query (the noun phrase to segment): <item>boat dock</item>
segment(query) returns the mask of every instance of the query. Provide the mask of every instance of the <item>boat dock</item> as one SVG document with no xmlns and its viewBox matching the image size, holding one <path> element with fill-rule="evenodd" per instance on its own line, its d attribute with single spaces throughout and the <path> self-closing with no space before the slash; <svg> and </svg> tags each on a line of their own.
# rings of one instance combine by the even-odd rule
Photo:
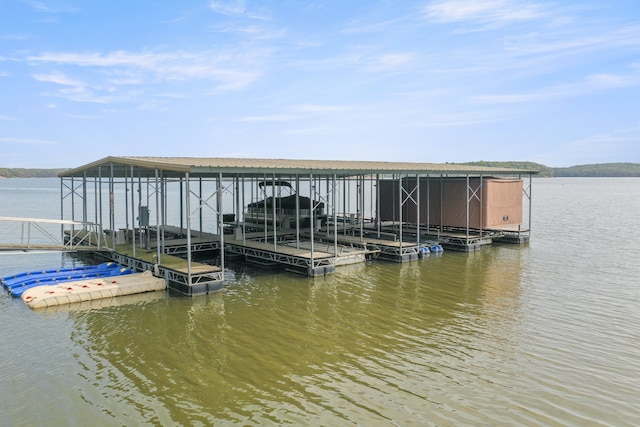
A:
<svg viewBox="0 0 640 427">
<path fill-rule="evenodd" d="M 166 280 L 170 288 L 189 296 L 219 290 L 224 280 L 225 256 L 237 257 L 259 265 L 276 266 L 312 277 L 332 273 L 338 268 L 370 259 L 379 262 L 414 262 L 428 245 L 444 243 L 472 251 L 492 242 L 487 230 L 511 228 L 510 240 L 521 243 L 527 240 L 530 227 L 530 192 L 532 171 L 449 164 L 262 159 L 128 157 L 109 157 L 61 173 L 61 222 L 61 247 L 92 251 L 139 272 L 150 271 Z"/>
</svg>

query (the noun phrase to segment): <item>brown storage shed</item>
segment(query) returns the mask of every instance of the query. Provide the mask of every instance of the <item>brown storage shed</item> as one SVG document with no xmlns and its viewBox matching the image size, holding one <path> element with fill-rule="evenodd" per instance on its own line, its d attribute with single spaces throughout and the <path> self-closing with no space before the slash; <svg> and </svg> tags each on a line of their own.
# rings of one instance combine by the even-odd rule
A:
<svg viewBox="0 0 640 427">
<path fill-rule="evenodd" d="M 399 180 L 380 180 L 380 220 L 385 221 L 400 221 L 398 200 L 402 197 L 404 201 L 402 208 L 402 222 L 418 223 L 418 211 L 416 207 L 419 200 L 419 221 L 421 225 L 483 229 L 490 229 L 521 225 L 523 220 L 523 179 L 505 179 L 490 177 L 438 177 L 434 178 L 420 177 L 419 196 L 416 178 L 402 178 L 403 195 L 400 194 Z"/>
</svg>

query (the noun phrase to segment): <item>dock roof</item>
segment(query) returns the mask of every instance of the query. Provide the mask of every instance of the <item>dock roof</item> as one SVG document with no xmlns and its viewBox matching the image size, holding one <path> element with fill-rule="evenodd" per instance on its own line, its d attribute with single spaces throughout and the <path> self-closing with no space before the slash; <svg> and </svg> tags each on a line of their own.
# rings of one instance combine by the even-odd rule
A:
<svg viewBox="0 0 640 427">
<path fill-rule="evenodd" d="M 274 174 L 281 175 L 310 174 L 325 175 L 352 176 L 366 174 L 410 174 L 501 175 L 538 174 L 532 170 L 477 166 L 448 163 L 443 164 L 433 163 L 371 161 L 329 160 L 227 158 L 189 157 L 130 157 L 110 156 L 100 160 L 59 173 L 59 177 L 68 177 L 109 175 L 112 166 L 114 177 L 125 177 L 133 166 L 136 176 L 153 176 L 156 170 L 161 171 L 164 176 L 183 176 L 187 173 L 191 176 L 214 176 L 221 173 L 225 176 Z"/>
</svg>

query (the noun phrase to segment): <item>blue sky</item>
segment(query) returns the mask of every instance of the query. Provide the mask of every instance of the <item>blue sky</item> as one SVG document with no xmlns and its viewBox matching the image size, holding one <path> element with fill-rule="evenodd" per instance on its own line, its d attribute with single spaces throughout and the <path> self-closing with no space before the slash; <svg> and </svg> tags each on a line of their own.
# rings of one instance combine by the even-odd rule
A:
<svg viewBox="0 0 640 427">
<path fill-rule="evenodd" d="M 610 162 L 640 162 L 640 1 L 505 0 L 361 1 L 141 0 L 0 0 L 0 167 L 75 167 L 111 155 L 235 157 L 453 162 L 484 160 L 527 160 L 555 166 Z"/>
</svg>

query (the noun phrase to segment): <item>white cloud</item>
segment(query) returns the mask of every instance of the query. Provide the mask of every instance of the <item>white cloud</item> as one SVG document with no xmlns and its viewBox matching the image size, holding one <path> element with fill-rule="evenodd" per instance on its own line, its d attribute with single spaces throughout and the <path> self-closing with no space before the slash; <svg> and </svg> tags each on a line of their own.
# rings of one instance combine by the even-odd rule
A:
<svg viewBox="0 0 640 427">
<path fill-rule="evenodd" d="M 33 74 L 32 77 L 37 80 L 43 82 L 47 82 L 54 83 L 60 85 L 67 86 L 82 87 L 86 86 L 84 83 L 77 80 L 74 80 L 59 72 L 53 72 L 48 74 Z"/>
<path fill-rule="evenodd" d="M 340 113 L 352 110 L 353 107 L 345 105 L 330 105 L 308 104 L 293 105 L 285 110 L 291 113 L 278 114 L 259 116 L 250 116 L 238 119 L 239 122 L 280 122 L 300 120 L 311 116 L 323 114 Z"/>
<path fill-rule="evenodd" d="M 215 12 L 226 15 L 243 15 L 246 11 L 245 0 L 212 0 L 209 4 L 209 8 Z"/>
<path fill-rule="evenodd" d="M 599 91 L 628 87 L 635 87 L 640 86 L 640 74 L 637 70 L 637 67 L 633 67 L 633 72 L 626 74 L 618 74 L 608 73 L 594 74 L 587 76 L 580 81 L 573 83 L 561 84 L 526 93 L 512 94 L 478 95 L 471 98 L 475 103 L 492 104 L 508 104 L 534 102 L 558 98 L 577 96 L 593 93 Z"/>
<path fill-rule="evenodd" d="M 313 114 L 320 113 L 326 113 L 343 112 L 348 111 L 354 109 L 350 106 L 344 105 L 326 105 L 304 104 L 293 106 L 289 109 L 296 112 Z"/>
<path fill-rule="evenodd" d="M 535 19 L 541 16 L 541 6 L 534 4 L 527 4 L 519 1 L 501 0 L 438 0 L 430 3 L 424 10 L 428 19 L 435 22 L 447 23 L 471 21 L 480 22 L 499 22 L 522 21 Z"/>
<path fill-rule="evenodd" d="M 582 28 L 578 30 L 562 29 L 555 31 L 543 31 L 507 37 L 504 45 L 507 50 L 522 55 L 536 55 L 548 53 L 567 52 L 572 54 L 583 53 L 598 50 L 609 50 L 628 47 L 634 48 L 640 45 L 640 26 L 636 25 L 609 26 L 600 24 L 597 28 Z"/>
<path fill-rule="evenodd" d="M 25 40 L 29 40 L 33 39 L 33 35 L 29 34 L 7 34 L 0 36 L 0 40 L 9 40 L 16 41 Z"/>
<path fill-rule="evenodd" d="M 48 140 L 33 139 L 19 138 L 4 137 L 0 139 L 0 143 L 7 143 L 25 145 L 52 145 L 57 144 L 57 142 Z"/>
<path fill-rule="evenodd" d="M 71 52 L 48 52 L 29 56 L 24 59 L 33 66 L 45 64 L 55 64 L 59 66 L 86 68 L 90 73 L 84 72 L 83 78 L 92 83 L 85 83 L 74 80 L 60 72 L 46 73 L 36 73 L 32 75 L 35 79 L 76 88 L 76 91 L 60 91 L 60 94 L 74 100 L 91 99 L 85 89 L 90 88 L 113 92 L 124 86 L 148 86 L 165 82 L 179 82 L 193 80 L 209 80 L 215 83 L 213 92 L 240 90 L 250 85 L 261 76 L 260 66 L 268 53 L 257 50 L 248 53 L 202 52 L 145 52 L 139 53 L 124 51 L 118 51 L 106 53 L 88 52 L 83 53 Z M 121 96 L 101 96 L 97 102 L 112 102 L 128 98 Z"/>
<path fill-rule="evenodd" d="M 283 122 L 288 121 L 297 120 L 305 116 L 300 115 L 294 115 L 280 114 L 278 115 L 252 116 L 237 119 L 236 121 L 241 122 Z"/>
<path fill-rule="evenodd" d="M 34 9 L 39 12 L 50 13 L 70 13 L 77 12 L 78 9 L 67 5 L 61 4 L 60 1 L 54 1 L 22 0 L 29 5 Z"/>
<path fill-rule="evenodd" d="M 18 119 L 14 117 L 10 116 L 0 115 L 0 121 L 17 121 Z"/>
</svg>

